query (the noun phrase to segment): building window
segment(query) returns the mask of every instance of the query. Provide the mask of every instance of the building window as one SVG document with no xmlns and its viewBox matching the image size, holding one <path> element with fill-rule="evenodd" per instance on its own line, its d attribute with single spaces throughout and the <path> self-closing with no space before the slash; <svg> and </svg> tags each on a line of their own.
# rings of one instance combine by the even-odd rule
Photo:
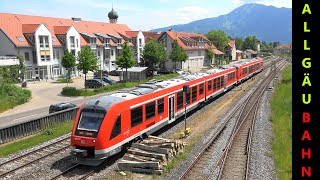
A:
<svg viewBox="0 0 320 180">
<path fill-rule="evenodd" d="M 147 104 L 146 105 L 146 118 L 147 120 L 153 118 L 155 115 L 155 101 Z"/>
<path fill-rule="evenodd" d="M 199 93 L 201 96 L 204 92 L 204 84 L 203 83 L 199 85 L 199 90 L 200 88 Z"/>
<path fill-rule="evenodd" d="M 29 52 L 25 52 L 25 61 L 30 61 L 30 59 Z"/>
<path fill-rule="evenodd" d="M 53 51 L 53 59 L 56 59 L 56 51 Z"/>
<path fill-rule="evenodd" d="M 106 49 L 105 53 L 105 57 L 108 58 L 110 58 L 110 49 Z"/>
<path fill-rule="evenodd" d="M 208 90 L 209 92 L 212 88 L 212 81 L 210 81 L 212 80 L 208 81 Z"/>
<path fill-rule="evenodd" d="M 34 63 L 36 63 L 37 62 L 37 58 L 36 51 L 32 51 L 33 64 Z"/>
<path fill-rule="evenodd" d="M 201 51 L 198 51 L 198 56 L 201 56 Z"/>
<path fill-rule="evenodd" d="M 80 40 L 76 39 L 76 43 L 77 49 L 79 46 L 79 41 Z"/>
<path fill-rule="evenodd" d="M 119 45 L 121 45 L 121 39 L 117 39 L 118 46 Z"/>
<path fill-rule="evenodd" d="M 142 106 L 135 108 L 131 110 L 131 127 L 134 127 L 142 123 L 143 116 L 142 113 Z"/>
<path fill-rule="evenodd" d="M 75 37 L 74 36 L 70 36 L 70 47 L 73 48 L 75 47 Z"/>
<path fill-rule="evenodd" d="M 175 43 L 172 43 L 172 48 L 174 48 Z"/>
<path fill-rule="evenodd" d="M 114 56 L 114 50 L 111 50 L 111 56 Z"/>
<path fill-rule="evenodd" d="M 40 43 L 40 47 L 44 48 L 44 47 L 48 48 L 49 46 L 49 36 L 39 36 Z"/>
<path fill-rule="evenodd" d="M 158 115 L 162 114 L 164 111 L 164 98 L 162 98 L 157 101 L 158 105 Z"/>
<path fill-rule="evenodd" d="M 177 109 L 181 109 L 183 106 L 183 91 L 179 92 L 177 94 Z"/>
<path fill-rule="evenodd" d="M 117 118 L 117 119 L 114 125 L 110 136 L 110 140 L 117 136 L 121 133 L 121 116 L 120 114 Z"/>
<path fill-rule="evenodd" d="M 142 46 L 142 40 L 143 39 L 139 38 L 139 45 Z"/>
<path fill-rule="evenodd" d="M 71 54 L 75 56 L 76 54 L 75 50 L 71 50 Z"/>
<path fill-rule="evenodd" d="M 60 59 L 60 54 L 58 49 L 56 52 L 56 58 L 59 59 Z"/>
<path fill-rule="evenodd" d="M 197 86 L 193 86 L 195 87 L 192 87 L 192 102 L 195 102 L 197 97 Z"/>
</svg>

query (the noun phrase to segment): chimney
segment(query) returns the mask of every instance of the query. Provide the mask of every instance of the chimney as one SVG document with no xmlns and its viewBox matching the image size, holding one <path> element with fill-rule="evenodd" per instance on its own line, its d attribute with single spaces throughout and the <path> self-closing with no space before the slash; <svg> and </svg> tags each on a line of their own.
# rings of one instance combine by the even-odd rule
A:
<svg viewBox="0 0 320 180">
<path fill-rule="evenodd" d="M 172 28 L 169 28 L 168 31 L 172 31 Z"/>
<path fill-rule="evenodd" d="M 71 19 L 74 21 L 81 21 L 81 18 L 72 17 Z"/>
</svg>

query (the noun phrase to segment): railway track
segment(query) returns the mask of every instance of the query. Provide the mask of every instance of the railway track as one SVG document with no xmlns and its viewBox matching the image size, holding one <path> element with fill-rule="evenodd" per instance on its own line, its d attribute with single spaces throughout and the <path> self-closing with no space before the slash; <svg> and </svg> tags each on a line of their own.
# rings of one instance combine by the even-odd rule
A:
<svg viewBox="0 0 320 180">
<path fill-rule="evenodd" d="M 256 114 L 259 106 L 260 98 L 265 90 L 277 73 L 279 68 L 280 69 L 286 64 L 282 62 L 273 72 L 268 78 L 268 80 L 264 81 L 260 87 L 253 94 L 248 101 L 248 105 L 244 110 L 240 117 L 238 122 L 238 126 L 232 135 L 228 144 L 226 148 L 218 179 L 249 179 L 249 170 L 251 149 L 251 145 L 253 132 L 255 121 Z"/>
<path fill-rule="evenodd" d="M 35 163 L 45 158 L 60 152 L 69 148 L 70 142 L 70 136 L 68 136 L 56 142 L 52 143 L 40 148 L 17 157 L 11 159 L 0 164 L 0 179 L 5 177 L 13 173 L 18 170 L 19 170 L 28 166 L 32 166 Z"/>
<path fill-rule="evenodd" d="M 232 134 L 238 132 L 238 128 L 240 127 L 242 123 L 241 119 L 249 117 L 249 113 L 253 107 L 252 105 L 258 104 L 257 100 L 260 94 L 264 91 L 267 86 L 269 81 L 263 81 L 261 85 L 257 87 L 255 91 L 250 95 L 243 106 L 238 106 L 236 109 L 219 128 L 213 137 L 209 141 L 207 145 L 203 148 L 199 154 L 179 179 L 212 179 L 213 174 L 214 170 L 218 167 L 220 163 L 226 161 L 222 161 L 226 155 L 225 151 L 219 161 L 214 166 L 213 170 L 209 173 L 203 171 L 205 167 L 209 167 L 210 161 L 208 160 L 215 150 L 214 145 L 222 131 L 226 128 L 231 119 L 235 118 L 239 114 L 240 114 L 237 118 L 237 122 L 234 129 Z M 264 67 L 269 68 L 273 63 L 269 63 Z M 274 75 L 267 77 L 271 80 Z M 252 135 L 252 132 L 244 136 Z M 246 167 L 250 164 L 246 163 L 245 166 Z M 245 143 L 251 143 L 251 139 L 250 141 Z M 234 138 L 230 138 L 230 140 L 232 139 Z M 241 145 L 241 143 L 238 144 Z"/>
<path fill-rule="evenodd" d="M 51 178 L 51 180 L 56 180 L 63 177 L 63 176 L 67 176 L 73 172 L 81 170 L 82 174 L 75 173 L 78 175 L 72 175 L 72 177 L 78 180 L 84 180 L 93 175 L 95 172 L 93 168 L 85 166 L 78 164 L 74 164 L 74 165 L 62 172 L 58 174 Z"/>
</svg>

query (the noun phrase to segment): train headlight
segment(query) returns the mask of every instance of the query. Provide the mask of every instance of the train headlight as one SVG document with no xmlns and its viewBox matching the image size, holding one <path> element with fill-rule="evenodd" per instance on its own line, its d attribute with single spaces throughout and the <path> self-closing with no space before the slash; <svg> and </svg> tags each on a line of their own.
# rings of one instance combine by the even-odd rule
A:
<svg viewBox="0 0 320 180">
<path fill-rule="evenodd" d="M 93 140 L 93 144 L 94 143 L 97 141 Z"/>
</svg>

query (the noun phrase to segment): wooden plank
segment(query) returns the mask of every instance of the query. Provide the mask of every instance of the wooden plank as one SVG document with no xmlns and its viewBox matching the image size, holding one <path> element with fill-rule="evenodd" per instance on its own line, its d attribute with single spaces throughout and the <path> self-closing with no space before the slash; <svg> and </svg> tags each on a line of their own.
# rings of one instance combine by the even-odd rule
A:
<svg viewBox="0 0 320 180">
<path fill-rule="evenodd" d="M 138 159 L 136 160 L 144 162 L 148 161 L 159 162 L 159 163 L 166 162 L 166 160 L 163 160 L 151 157 L 148 157 L 136 155 L 126 153 L 124 156 L 124 157 L 125 160 L 129 160 L 130 158 L 133 159 Z"/>
<path fill-rule="evenodd" d="M 147 151 L 154 152 L 161 154 L 169 154 L 170 152 L 170 150 L 163 148 L 159 148 L 155 147 L 147 146 L 143 144 L 141 144 L 133 143 L 131 147 L 136 148 Z"/>
<path fill-rule="evenodd" d="M 168 141 L 172 141 L 172 140 L 159 137 L 155 136 L 149 135 L 149 138 L 161 140 Z"/>
<path fill-rule="evenodd" d="M 163 170 L 146 169 L 141 168 L 137 168 L 133 167 L 134 168 L 130 167 L 121 167 L 123 168 L 119 170 L 126 171 L 130 171 L 139 173 L 143 173 L 154 174 L 161 175 L 163 172 Z"/>
<path fill-rule="evenodd" d="M 156 158 L 162 160 L 166 160 L 166 156 L 164 154 L 152 153 L 148 152 L 138 149 L 131 148 L 126 151 L 131 154 L 143 156 L 147 157 L 151 157 Z"/>
<path fill-rule="evenodd" d="M 125 160 L 133 161 L 140 162 L 148 162 L 148 160 L 145 160 L 138 157 L 134 155 L 130 154 L 124 154 L 126 155 L 122 158 Z"/>
<path fill-rule="evenodd" d="M 122 169 L 126 167 L 137 168 L 141 168 L 154 169 L 158 170 L 162 169 L 162 165 L 158 162 L 138 162 L 125 160 L 121 160 L 123 161 L 118 162 L 118 167 Z"/>
</svg>

